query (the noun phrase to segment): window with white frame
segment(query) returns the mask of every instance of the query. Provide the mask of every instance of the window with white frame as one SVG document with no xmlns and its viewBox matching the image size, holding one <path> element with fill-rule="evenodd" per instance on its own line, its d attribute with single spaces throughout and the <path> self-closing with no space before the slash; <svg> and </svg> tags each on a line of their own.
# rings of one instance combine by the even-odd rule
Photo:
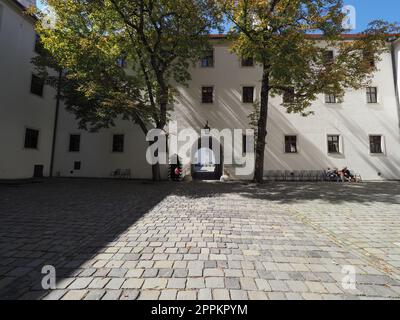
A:
<svg viewBox="0 0 400 320">
<path fill-rule="evenodd" d="M 340 135 L 328 135 L 327 140 L 328 149 L 328 153 L 333 154 L 337 154 L 341 152 L 340 137 Z"/>
<path fill-rule="evenodd" d="M 376 87 L 369 87 L 366 89 L 367 97 L 367 102 L 371 104 L 376 103 L 378 103 L 378 88 Z"/>
<path fill-rule="evenodd" d="M 285 153 L 296 153 L 298 152 L 297 141 L 297 136 L 295 135 L 289 135 L 285 136 Z"/>
<path fill-rule="evenodd" d="M 370 149 L 370 153 L 373 154 L 382 154 L 384 153 L 383 148 L 383 136 L 381 135 L 370 135 L 369 137 Z"/>
<path fill-rule="evenodd" d="M 336 95 L 332 94 L 325 94 L 325 103 L 330 104 L 336 104 L 338 101 L 338 99 Z"/>
</svg>

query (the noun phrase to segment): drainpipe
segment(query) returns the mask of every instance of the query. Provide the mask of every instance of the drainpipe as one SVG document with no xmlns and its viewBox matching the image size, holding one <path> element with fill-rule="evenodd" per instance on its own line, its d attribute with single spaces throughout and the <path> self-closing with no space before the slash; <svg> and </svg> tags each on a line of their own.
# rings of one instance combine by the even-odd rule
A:
<svg viewBox="0 0 400 320">
<path fill-rule="evenodd" d="M 50 178 L 54 177 L 53 176 L 54 165 L 55 151 L 56 142 L 58 125 L 59 111 L 60 107 L 61 93 L 61 92 L 62 70 L 59 71 L 57 87 L 56 104 L 55 116 L 53 129 L 52 146 L 51 152 L 50 171 Z"/>
<path fill-rule="evenodd" d="M 398 67 L 400 66 L 396 66 L 396 60 L 395 44 L 396 40 L 393 40 L 391 44 L 391 50 L 392 62 L 394 79 L 395 91 L 398 114 L 399 127 L 400 129 L 400 97 L 398 75 Z M 400 65 L 400 61 L 397 61 L 399 63 Z"/>
</svg>

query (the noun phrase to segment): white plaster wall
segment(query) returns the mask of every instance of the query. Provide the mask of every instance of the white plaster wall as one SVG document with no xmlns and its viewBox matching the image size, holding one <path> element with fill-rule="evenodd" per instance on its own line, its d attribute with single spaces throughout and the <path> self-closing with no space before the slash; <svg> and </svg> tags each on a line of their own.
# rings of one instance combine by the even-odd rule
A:
<svg viewBox="0 0 400 320">
<path fill-rule="evenodd" d="M 116 128 L 103 129 L 96 133 L 92 133 L 79 129 L 76 121 L 74 115 L 61 108 L 59 126 L 56 143 L 56 157 L 54 174 L 64 177 L 80 177 L 103 178 L 110 178 L 112 171 L 119 169 L 131 169 L 133 179 L 151 179 L 152 175 L 151 167 L 146 160 L 146 154 L 147 144 L 145 136 L 139 127 L 131 122 L 120 120 L 116 121 Z M 112 142 L 113 134 L 125 134 L 124 149 L 124 153 L 112 153 Z M 81 138 L 80 153 L 69 152 L 69 138 L 70 134 L 81 134 Z M 82 161 L 82 168 L 78 171 L 73 170 L 75 161 Z M 167 176 L 167 172 L 164 167 L 162 174 L 165 179 Z"/>
<path fill-rule="evenodd" d="M 367 104 L 365 90 L 347 92 L 343 103 L 335 105 L 326 105 L 322 95 L 313 105 L 314 115 L 307 118 L 287 114 L 281 105 L 282 97 L 271 98 L 270 106 L 265 170 L 305 170 L 349 167 L 359 173 L 367 180 L 388 179 L 400 179 L 400 160 L 399 125 L 393 78 L 392 60 L 389 51 L 378 65 L 379 70 L 374 77 L 372 85 L 378 87 L 379 95 L 379 104 Z M 193 68 L 189 88 L 180 87 L 181 96 L 175 108 L 174 116 L 178 121 L 179 129 L 190 127 L 200 131 L 208 120 L 211 128 L 221 129 L 228 128 L 249 129 L 248 113 L 252 112 L 252 106 L 241 103 L 242 86 L 257 86 L 256 95 L 259 96 L 260 88 L 261 71 L 260 67 L 248 68 L 241 68 L 239 59 L 229 52 L 229 45 L 225 42 L 215 41 L 215 68 Z M 369 138 L 370 134 L 383 134 L 385 143 L 385 155 L 371 155 L 369 151 Z M 342 138 L 342 154 L 337 156 L 327 154 L 327 134 L 340 134 Z M 298 134 L 299 154 L 284 154 L 284 138 L 285 134 Z M 215 102 L 211 105 L 201 103 L 201 86 L 215 86 Z"/>
<path fill-rule="evenodd" d="M 34 69 L 31 63 L 31 59 L 34 55 L 35 34 L 32 21 L 21 13 L 20 9 L 7 0 L 0 0 L 0 4 L 3 8 L 0 29 L 0 149 L 0 179 L 32 178 L 35 165 L 44 165 L 44 174 L 49 175 L 52 134 L 55 105 L 54 90 L 46 85 L 43 98 L 30 94 L 31 75 Z M 25 127 L 40 129 L 38 150 L 32 150 L 24 149 Z"/>
</svg>

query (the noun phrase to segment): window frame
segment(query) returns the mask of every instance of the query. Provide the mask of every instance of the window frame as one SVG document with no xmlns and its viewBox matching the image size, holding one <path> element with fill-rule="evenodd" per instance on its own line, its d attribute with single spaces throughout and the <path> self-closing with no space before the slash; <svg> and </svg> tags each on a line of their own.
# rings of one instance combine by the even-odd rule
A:
<svg viewBox="0 0 400 320">
<path fill-rule="evenodd" d="M 215 66 L 215 49 L 213 48 L 209 50 L 206 50 L 206 53 L 205 51 L 200 59 L 200 68 L 203 69 L 207 69 L 214 68 Z M 212 52 L 212 65 L 206 65 L 208 66 L 203 65 L 203 61 L 205 61 L 205 59 L 211 57 L 206 55 L 208 51 L 208 53 Z"/>
<path fill-rule="evenodd" d="M 121 154 L 125 152 L 125 134 L 123 133 L 113 133 L 111 137 L 111 153 L 116 154 Z M 123 137 L 122 144 L 122 151 L 120 151 L 116 150 L 115 140 L 114 140 L 116 136 L 121 136 Z"/>
<path fill-rule="evenodd" d="M 82 135 L 79 133 L 70 133 L 68 137 L 69 137 L 68 142 L 68 152 L 71 153 L 80 153 L 81 151 L 81 147 Z M 78 151 L 71 150 L 71 137 L 73 136 L 79 136 L 79 142 Z"/>
<path fill-rule="evenodd" d="M 376 86 L 366 87 L 366 92 L 367 104 L 378 104 L 379 102 L 379 88 Z M 371 89 L 375 89 L 375 94 L 374 92 L 375 97 L 375 101 L 370 101 L 371 95 L 372 94 L 368 91 Z"/>
<path fill-rule="evenodd" d="M 243 86 L 242 87 L 242 103 L 247 104 L 254 104 L 255 100 L 256 92 L 255 93 L 256 87 L 254 86 L 249 85 L 245 85 Z M 251 88 L 252 90 L 252 101 L 245 101 L 245 89 L 249 89 Z"/>
<path fill-rule="evenodd" d="M 337 96 L 333 94 L 329 94 L 325 93 L 325 97 L 324 102 L 326 104 L 332 105 L 333 104 L 338 104 L 339 102 L 339 100 Z M 333 96 L 333 100 L 331 99 Z"/>
<path fill-rule="evenodd" d="M 201 86 L 201 104 L 210 105 L 214 104 L 215 102 L 215 86 L 209 85 L 203 85 L 205 86 Z M 203 90 L 206 88 L 210 88 L 212 89 L 211 96 L 212 99 L 211 102 L 206 102 L 204 99 Z"/>
<path fill-rule="evenodd" d="M 368 135 L 369 145 L 369 154 L 373 156 L 379 156 L 386 155 L 385 139 L 383 134 L 370 134 Z M 372 152 L 372 148 L 371 139 L 372 138 L 374 137 L 380 137 L 380 148 L 381 152 Z"/>
<path fill-rule="evenodd" d="M 284 137 L 284 153 L 289 155 L 292 154 L 298 154 L 299 152 L 299 148 L 298 135 L 296 134 L 285 134 Z M 293 138 L 293 137 L 295 138 L 296 146 L 296 150 L 295 152 L 291 152 L 293 151 L 288 152 L 287 145 L 287 138 L 290 138 L 288 137 Z"/>
<path fill-rule="evenodd" d="M 30 127 L 26 126 L 25 128 L 24 126 L 23 143 L 23 149 L 26 150 L 32 150 L 39 151 L 40 149 L 40 129 L 34 128 L 35 127 Z M 28 130 L 35 131 L 37 132 L 37 136 L 36 147 L 27 147 L 26 144 L 27 140 L 26 139 Z"/>
<path fill-rule="evenodd" d="M 72 170 L 77 171 L 81 171 L 82 169 L 82 161 L 74 161 L 74 169 Z"/>
<path fill-rule="evenodd" d="M 326 140 L 327 144 L 327 153 L 330 155 L 338 155 L 342 154 L 342 136 L 339 134 L 327 134 Z M 338 142 L 338 151 L 335 152 L 331 152 L 330 149 L 330 144 L 329 138 L 331 137 L 338 137 L 337 144 Z"/>
<path fill-rule="evenodd" d="M 41 78 L 37 75 L 35 73 L 31 73 L 30 90 L 29 88 L 30 94 L 31 94 L 38 97 L 43 98 L 44 98 L 45 86 L 45 80 Z M 42 88 L 41 93 L 40 95 L 32 91 L 33 85 L 33 79 L 36 78 L 42 80 Z"/>
</svg>

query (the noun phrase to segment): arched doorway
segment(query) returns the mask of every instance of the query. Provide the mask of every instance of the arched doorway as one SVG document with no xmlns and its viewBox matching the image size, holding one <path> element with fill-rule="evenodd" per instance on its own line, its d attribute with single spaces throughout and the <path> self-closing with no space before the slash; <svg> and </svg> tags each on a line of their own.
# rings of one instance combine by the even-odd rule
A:
<svg viewBox="0 0 400 320">
<path fill-rule="evenodd" d="M 202 138 L 199 139 L 197 145 L 194 146 L 192 152 L 192 160 L 191 171 L 193 179 L 200 180 L 219 180 L 223 174 L 223 151 L 222 147 L 218 141 L 210 136 L 208 144 L 201 142 Z M 219 155 L 213 150 L 219 150 Z"/>
</svg>

